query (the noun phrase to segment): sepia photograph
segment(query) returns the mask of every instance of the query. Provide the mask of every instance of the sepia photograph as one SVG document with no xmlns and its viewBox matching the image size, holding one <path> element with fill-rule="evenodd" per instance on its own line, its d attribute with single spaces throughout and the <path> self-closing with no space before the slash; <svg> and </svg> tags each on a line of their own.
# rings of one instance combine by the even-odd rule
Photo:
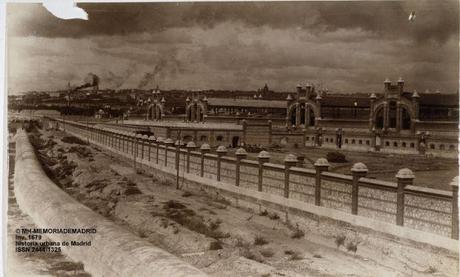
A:
<svg viewBox="0 0 460 277">
<path fill-rule="evenodd" d="M 291 1 L 95 3 L 52 2 L 6 4 L 6 72 L 7 116 L 6 142 L 8 169 L 4 177 L 4 208 L 4 276 L 146 276 L 189 277 L 198 276 L 233 277 L 426 276 L 459 277 L 458 143 L 459 134 L 459 2 L 455 0 L 374 1 Z"/>
</svg>

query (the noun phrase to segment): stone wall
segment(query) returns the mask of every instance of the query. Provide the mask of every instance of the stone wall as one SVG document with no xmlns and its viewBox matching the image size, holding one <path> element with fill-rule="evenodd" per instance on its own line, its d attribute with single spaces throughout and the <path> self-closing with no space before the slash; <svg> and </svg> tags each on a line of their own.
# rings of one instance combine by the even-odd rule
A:
<svg viewBox="0 0 460 277">
<path fill-rule="evenodd" d="M 247 124 L 243 124 L 245 132 L 244 136 L 244 140 L 246 144 L 259 145 L 269 145 L 270 143 L 270 128 L 269 124 L 255 124 L 245 123 Z"/>
<path fill-rule="evenodd" d="M 318 173 L 319 167 L 315 171 L 296 167 L 288 168 L 284 165 L 265 162 L 262 167 L 262 174 L 259 178 L 259 166 L 258 162 L 242 159 L 239 164 L 239 183 L 240 187 L 254 191 L 258 191 L 258 183 L 262 183 L 262 192 L 294 199 L 307 203 L 314 203 L 333 210 L 352 214 L 353 200 L 356 199 L 357 215 L 375 219 L 382 222 L 396 224 L 397 218 L 402 217 L 402 224 L 411 228 L 446 236 L 455 236 L 452 232 L 454 221 L 452 214 L 453 196 L 452 192 L 416 187 L 409 185 L 403 191 L 407 195 L 404 202 L 400 204 L 399 214 L 397 197 L 398 183 L 362 178 L 356 183 L 357 193 L 354 199 L 352 191 L 353 181 L 352 176 L 327 172 Z M 204 167 L 201 169 L 201 153 L 195 152 L 190 157 L 190 173 L 200 177 L 200 171 L 204 170 L 204 178 L 216 181 L 220 169 L 221 182 L 231 186 L 236 186 L 236 170 L 237 162 L 235 158 L 222 157 L 219 169 L 218 162 L 219 157 L 215 154 L 205 154 Z M 168 168 L 174 169 L 175 149 L 171 148 L 168 160 Z M 73 131 L 77 136 L 80 128 L 76 124 Z M 105 136 L 113 136 L 108 131 Z M 157 164 L 163 166 L 161 159 Z M 314 191 L 321 191 L 317 196 Z M 181 151 L 183 156 L 188 152 Z M 165 154 L 160 152 L 160 157 Z M 129 153 L 124 153 L 129 157 Z"/>
</svg>

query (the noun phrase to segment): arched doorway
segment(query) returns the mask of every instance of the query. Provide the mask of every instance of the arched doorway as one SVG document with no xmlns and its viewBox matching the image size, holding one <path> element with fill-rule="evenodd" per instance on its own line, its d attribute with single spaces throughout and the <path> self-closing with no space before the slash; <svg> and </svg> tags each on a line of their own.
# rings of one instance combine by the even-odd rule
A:
<svg viewBox="0 0 460 277">
<path fill-rule="evenodd" d="M 395 101 L 391 101 L 389 104 L 388 116 L 389 122 L 389 128 L 396 128 L 397 126 L 397 105 Z"/>
<path fill-rule="evenodd" d="M 406 108 L 402 107 L 401 110 L 401 129 L 405 130 L 409 130 L 411 127 L 411 118 L 410 114 Z"/>
<path fill-rule="evenodd" d="M 310 108 L 309 113 L 309 120 L 308 124 L 309 122 L 308 126 L 315 126 L 315 116 L 312 108 L 311 110 Z"/>
<path fill-rule="evenodd" d="M 384 110 L 382 106 L 376 113 L 375 124 L 376 129 L 383 129 L 384 125 Z"/>
<path fill-rule="evenodd" d="M 303 126 L 307 127 L 311 126 L 315 126 L 315 116 L 313 108 L 311 104 L 305 103 L 301 103 L 299 104 L 295 104 L 290 108 L 290 112 L 288 115 L 290 126 Z M 297 109 L 299 109 L 299 113 L 298 113 L 297 113 Z M 297 119 L 298 114 L 299 114 L 299 118 Z M 297 106 L 294 105 L 299 105 Z"/>
<path fill-rule="evenodd" d="M 232 147 L 234 148 L 238 147 L 239 143 L 239 138 L 238 136 L 234 136 L 232 139 Z"/>
</svg>

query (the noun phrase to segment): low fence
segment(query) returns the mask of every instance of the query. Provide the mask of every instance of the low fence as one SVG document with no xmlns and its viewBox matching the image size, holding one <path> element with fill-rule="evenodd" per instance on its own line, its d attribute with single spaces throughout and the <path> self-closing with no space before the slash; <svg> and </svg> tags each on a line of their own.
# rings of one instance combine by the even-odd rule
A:
<svg viewBox="0 0 460 277">
<path fill-rule="evenodd" d="M 89 241 L 91 246 L 62 246 L 63 251 L 72 259 L 83 263 L 86 271 L 96 276 L 208 276 L 202 272 L 172 255 L 158 248 L 105 218 L 75 200 L 69 195 L 60 189 L 46 176 L 24 131 L 19 130 L 16 139 L 16 171 L 14 183 L 14 188 L 16 199 L 21 210 L 30 216 L 38 228 L 49 229 L 65 229 L 72 228 L 95 229 L 95 233 L 80 234 L 76 233 L 48 233 L 49 238 L 54 241 L 60 243 L 64 241 L 71 242 Z"/>
<path fill-rule="evenodd" d="M 227 152 L 225 146 L 218 147 L 215 154 L 211 152 L 210 146 L 204 143 L 199 150 L 193 142 L 183 145 L 175 145 L 171 138 L 155 138 L 114 130 L 97 128 L 74 122 L 66 122 L 66 131 L 130 156 L 135 164 L 142 160 L 174 169 L 179 169 L 211 180 L 220 181 L 229 185 L 239 186 L 285 197 L 381 221 L 411 228 L 451 238 L 458 239 L 458 186 L 456 178 L 452 183 L 452 191 L 445 191 L 413 186 L 415 176 L 410 169 L 401 169 L 396 176 L 396 182 L 389 182 L 366 178 L 367 168 L 363 163 L 356 163 L 351 170 L 351 175 L 345 175 L 328 172 L 329 164 L 323 157 L 315 163 L 315 170 L 297 167 L 299 160 L 293 155 L 288 155 L 283 165 L 270 163 L 269 153 L 262 151 L 258 157 L 258 161 L 247 160 L 244 149 L 239 149 L 236 153 L 236 158 L 224 156 Z"/>
</svg>

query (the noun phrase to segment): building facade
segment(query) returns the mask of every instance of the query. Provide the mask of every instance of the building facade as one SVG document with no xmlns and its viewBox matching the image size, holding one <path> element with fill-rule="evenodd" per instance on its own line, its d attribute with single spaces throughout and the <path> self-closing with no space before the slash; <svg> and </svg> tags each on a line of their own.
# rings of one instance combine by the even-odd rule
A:
<svg viewBox="0 0 460 277">
<path fill-rule="evenodd" d="M 269 133 L 260 134 L 260 136 L 268 136 L 272 144 L 307 146 L 360 151 L 375 151 L 391 153 L 424 154 L 431 154 L 435 156 L 457 157 L 458 145 L 458 94 L 421 93 L 405 91 L 405 81 L 401 77 L 393 84 L 388 78 L 384 81 L 382 91 L 378 93 L 362 94 L 335 94 L 315 88 L 313 84 L 298 85 L 295 94 L 269 92 L 266 86 L 261 96 L 253 99 L 223 98 L 208 98 L 204 95 L 193 94 L 185 100 L 185 122 L 232 122 L 236 124 L 251 123 L 267 123 L 270 119 Z M 156 117 L 150 116 L 151 119 L 161 119 L 165 116 Z M 241 140 L 242 143 L 250 144 L 253 142 Z"/>
</svg>

